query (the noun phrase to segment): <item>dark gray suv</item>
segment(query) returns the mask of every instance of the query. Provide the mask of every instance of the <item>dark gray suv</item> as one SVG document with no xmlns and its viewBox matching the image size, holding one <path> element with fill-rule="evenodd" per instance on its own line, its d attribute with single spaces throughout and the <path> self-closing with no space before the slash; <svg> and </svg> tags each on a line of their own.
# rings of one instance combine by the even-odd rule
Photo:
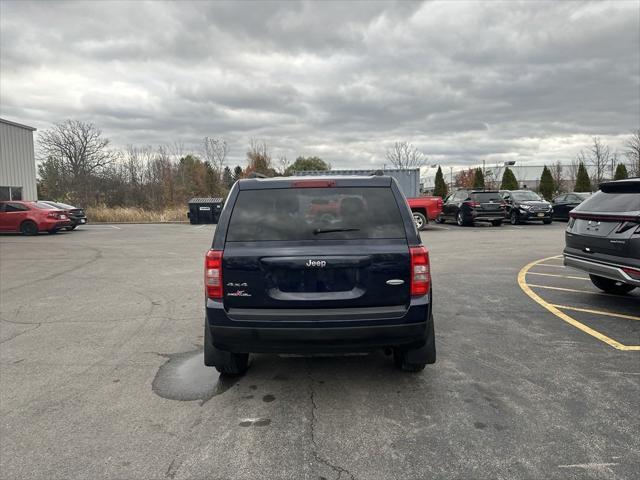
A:
<svg viewBox="0 0 640 480">
<path fill-rule="evenodd" d="M 640 178 L 621 180 L 600 184 L 600 191 L 591 196 L 569 213 L 570 218 L 566 232 L 566 247 L 564 251 L 564 265 L 588 272 L 595 287 L 610 293 L 624 294 L 640 286 Z"/>
</svg>

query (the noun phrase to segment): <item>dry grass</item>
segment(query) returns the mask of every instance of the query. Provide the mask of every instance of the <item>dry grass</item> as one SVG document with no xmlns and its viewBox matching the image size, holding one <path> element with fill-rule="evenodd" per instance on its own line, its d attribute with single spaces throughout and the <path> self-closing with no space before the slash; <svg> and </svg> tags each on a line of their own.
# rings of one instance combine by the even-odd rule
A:
<svg viewBox="0 0 640 480">
<path fill-rule="evenodd" d="M 110 208 L 102 206 L 100 207 L 89 207 L 85 209 L 89 223 L 98 222 L 147 223 L 182 221 L 188 221 L 186 216 L 187 208 L 170 208 L 160 211 L 153 211 L 132 207 L 126 208 L 118 207 Z"/>
</svg>

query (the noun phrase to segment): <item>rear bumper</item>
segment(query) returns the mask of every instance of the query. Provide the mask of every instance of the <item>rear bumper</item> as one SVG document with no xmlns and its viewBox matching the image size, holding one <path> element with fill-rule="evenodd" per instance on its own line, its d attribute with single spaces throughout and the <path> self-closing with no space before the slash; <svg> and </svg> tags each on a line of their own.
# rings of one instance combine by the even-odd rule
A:
<svg viewBox="0 0 640 480">
<path fill-rule="evenodd" d="M 490 213 L 478 213 L 472 212 L 471 217 L 472 221 L 479 221 L 490 222 L 500 220 L 504 220 L 505 216 L 502 210 L 501 211 L 489 214 Z"/>
<path fill-rule="evenodd" d="M 231 320 L 220 302 L 208 301 L 206 311 L 206 328 L 209 328 L 213 345 L 219 349 L 239 353 L 331 353 L 368 351 L 392 346 L 419 347 L 427 342 L 431 329 L 430 304 L 426 299 L 414 300 L 402 317 L 388 318 L 377 318 L 373 315 L 369 318 L 358 317 L 351 320 L 308 320 L 304 317 L 265 321 L 245 320 Z M 308 314 L 317 315 L 318 310 L 308 310 Z"/>
<path fill-rule="evenodd" d="M 607 263 L 595 261 L 564 253 L 564 265 L 570 267 L 587 272 L 587 273 L 611 279 L 635 286 L 640 288 L 640 281 L 634 279 L 622 270 L 622 267 L 637 268 L 630 265 Z"/>
<path fill-rule="evenodd" d="M 531 221 L 540 220 L 538 221 L 551 220 L 552 218 L 552 211 L 544 212 L 534 212 L 518 210 L 518 214 L 521 221 Z M 539 216 L 540 213 L 543 216 Z"/>
<path fill-rule="evenodd" d="M 72 223 L 69 219 L 64 221 L 52 221 L 50 222 L 48 221 L 40 223 L 39 228 L 39 230 L 51 231 L 52 230 L 58 230 L 62 228 L 67 227 L 72 225 Z"/>
</svg>

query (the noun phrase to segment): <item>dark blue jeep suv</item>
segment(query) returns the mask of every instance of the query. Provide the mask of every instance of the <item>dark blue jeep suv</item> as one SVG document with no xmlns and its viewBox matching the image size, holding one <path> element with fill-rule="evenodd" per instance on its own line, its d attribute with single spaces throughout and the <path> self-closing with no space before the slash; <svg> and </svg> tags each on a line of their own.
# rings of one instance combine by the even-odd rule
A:
<svg viewBox="0 0 640 480">
<path fill-rule="evenodd" d="M 204 363 L 226 374 L 239 375 L 247 370 L 249 353 L 290 353 L 357 352 L 378 349 L 392 349 L 396 366 L 407 371 L 419 371 L 436 360 L 429 255 L 421 241 L 405 198 L 393 178 L 382 176 L 365 177 L 295 177 L 239 180 L 231 189 L 220 217 L 211 248 L 206 254 L 205 265 L 206 318 L 205 323 Z"/>
</svg>

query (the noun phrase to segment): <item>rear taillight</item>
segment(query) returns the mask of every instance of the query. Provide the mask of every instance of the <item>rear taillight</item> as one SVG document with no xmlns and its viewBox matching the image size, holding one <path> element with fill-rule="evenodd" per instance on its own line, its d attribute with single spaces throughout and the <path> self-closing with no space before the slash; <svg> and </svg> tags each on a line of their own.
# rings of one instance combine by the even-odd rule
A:
<svg viewBox="0 0 640 480">
<path fill-rule="evenodd" d="M 205 291 L 207 298 L 215 299 L 219 299 L 223 298 L 222 277 L 222 262 L 223 252 L 219 250 L 209 250 L 206 255 L 205 262 Z"/>
<path fill-rule="evenodd" d="M 632 278 L 636 280 L 640 280 L 640 270 L 635 269 L 626 267 L 622 267 L 622 270 L 628 275 Z"/>
<path fill-rule="evenodd" d="M 422 246 L 417 247 L 410 247 L 411 261 L 411 296 L 423 296 L 429 293 L 430 287 L 430 274 L 429 255 L 427 249 Z"/>
<path fill-rule="evenodd" d="M 52 212 L 51 212 L 47 214 L 47 218 L 57 219 L 58 217 L 58 213 Z"/>
<path fill-rule="evenodd" d="M 620 224 L 616 230 L 615 233 L 623 233 L 637 226 L 639 222 L 635 221 L 631 222 L 629 221 L 625 221 Z M 636 232 L 640 229 L 639 225 L 637 230 L 636 228 Z"/>
<path fill-rule="evenodd" d="M 478 207 L 480 206 L 480 202 L 472 201 L 465 201 L 463 203 L 471 207 Z"/>
</svg>

